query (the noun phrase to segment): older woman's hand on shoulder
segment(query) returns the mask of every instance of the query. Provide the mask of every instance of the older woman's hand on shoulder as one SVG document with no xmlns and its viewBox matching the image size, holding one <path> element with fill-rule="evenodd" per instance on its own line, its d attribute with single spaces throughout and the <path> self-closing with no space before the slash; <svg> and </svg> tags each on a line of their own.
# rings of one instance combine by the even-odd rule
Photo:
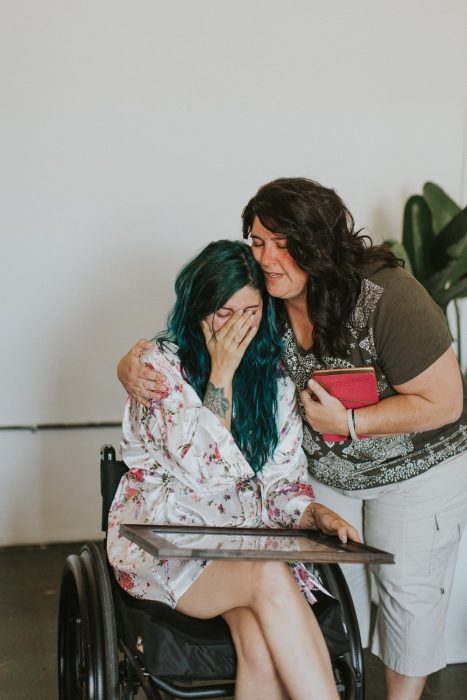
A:
<svg viewBox="0 0 467 700">
<path fill-rule="evenodd" d="M 141 358 L 144 352 L 151 349 L 153 345 L 151 342 L 144 339 L 140 339 L 119 362 L 117 369 L 117 376 L 120 381 L 129 395 L 148 408 L 152 400 L 158 400 L 164 396 L 167 390 L 166 380 L 163 374 L 148 367 L 141 362 Z"/>
</svg>

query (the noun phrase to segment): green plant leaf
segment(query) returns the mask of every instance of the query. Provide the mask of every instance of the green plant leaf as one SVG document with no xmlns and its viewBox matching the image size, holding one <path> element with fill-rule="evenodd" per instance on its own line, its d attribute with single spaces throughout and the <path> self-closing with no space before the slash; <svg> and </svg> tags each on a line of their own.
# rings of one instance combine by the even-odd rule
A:
<svg viewBox="0 0 467 700">
<path fill-rule="evenodd" d="M 458 212 L 454 217 L 433 240 L 430 252 L 430 256 L 433 268 L 435 271 L 443 269 L 452 259 L 460 256 L 463 252 L 467 235 L 467 207 Z"/>
<path fill-rule="evenodd" d="M 433 275 L 427 282 L 427 289 L 434 295 L 447 291 L 455 285 L 461 280 L 467 276 L 467 246 L 466 244 L 460 256 L 447 264 L 444 268 Z"/>
<path fill-rule="evenodd" d="M 430 209 L 432 215 L 433 229 L 435 236 L 462 210 L 445 192 L 441 187 L 431 182 L 426 182 L 423 188 L 423 195 Z"/>
<path fill-rule="evenodd" d="M 447 266 L 448 276 L 445 285 L 450 287 L 459 281 L 463 277 L 467 276 L 467 246 L 465 246 L 460 256 L 450 264 Z"/>
<path fill-rule="evenodd" d="M 453 300 L 467 297 L 467 277 L 461 279 L 455 284 L 445 290 L 433 291 L 433 298 L 441 307 L 445 311 L 449 303 Z"/>
<path fill-rule="evenodd" d="M 415 277 L 424 285 L 426 280 L 433 272 L 429 252 L 433 237 L 432 219 L 431 212 L 427 203 L 421 195 L 412 195 L 406 203 L 404 210 L 402 242 L 411 262 L 412 271 Z"/>
<path fill-rule="evenodd" d="M 395 256 L 402 259 L 404 261 L 406 270 L 413 274 L 411 263 L 407 252 L 404 246 L 401 242 L 394 239 L 389 239 L 384 241 L 391 249 Z"/>
<path fill-rule="evenodd" d="M 446 271 L 442 270 L 435 273 L 427 280 L 427 288 L 429 292 L 433 297 L 444 290 L 446 278 Z"/>
</svg>

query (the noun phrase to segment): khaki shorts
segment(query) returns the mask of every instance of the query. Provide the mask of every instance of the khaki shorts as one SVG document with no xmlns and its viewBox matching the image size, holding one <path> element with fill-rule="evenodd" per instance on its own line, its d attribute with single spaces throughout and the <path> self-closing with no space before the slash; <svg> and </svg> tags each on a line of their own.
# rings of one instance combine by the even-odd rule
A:
<svg viewBox="0 0 467 700">
<path fill-rule="evenodd" d="M 358 491 L 346 491 L 341 493 L 364 502 L 363 508 L 365 543 L 395 553 L 395 565 L 372 565 L 371 569 L 376 581 L 379 602 L 375 634 L 371 650 L 389 667 L 401 674 L 411 676 L 425 676 L 446 666 L 444 630 L 448 602 L 453 582 L 458 546 L 467 517 L 467 454 L 463 453 L 440 464 L 421 475 L 396 484 Z"/>
</svg>

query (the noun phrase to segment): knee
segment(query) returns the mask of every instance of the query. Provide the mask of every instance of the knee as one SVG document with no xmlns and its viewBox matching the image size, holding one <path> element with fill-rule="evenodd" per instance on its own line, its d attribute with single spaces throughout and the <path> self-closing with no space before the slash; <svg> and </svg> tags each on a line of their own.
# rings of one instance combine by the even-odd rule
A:
<svg viewBox="0 0 467 700">
<path fill-rule="evenodd" d="M 260 677 L 266 680 L 276 677 L 276 670 L 268 647 L 257 619 L 253 612 L 247 608 L 238 608 L 229 612 L 225 617 L 229 625 L 237 654 L 239 665 L 247 666 L 256 677 Z"/>
<path fill-rule="evenodd" d="M 255 598 L 260 600 L 264 603 L 273 604 L 282 607 L 285 599 L 295 592 L 297 588 L 294 578 L 287 563 L 278 561 L 266 561 L 262 562 L 255 562 L 254 581 L 254 588 L 252 592 Z"/>
</svg>

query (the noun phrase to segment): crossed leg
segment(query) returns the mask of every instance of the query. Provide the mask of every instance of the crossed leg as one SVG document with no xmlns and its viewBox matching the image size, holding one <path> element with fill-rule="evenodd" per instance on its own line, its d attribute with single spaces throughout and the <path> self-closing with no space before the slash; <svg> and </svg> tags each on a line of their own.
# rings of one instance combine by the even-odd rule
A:
<svg viewBox="0 0 467 700">
<path fill-rule="evenodd" d="M 222 614 L 229 626 L 235 646 L 237 658 L 236 691 L 236 697 L 245 700 L 256 700 L 263 697 L 269 700 L 287 700 L 288 696 L 277 673 L 277 671 L 256 616 L 249 608 L 239 607 Z"/>
<path fill-rule="evenodd" d="M 216 561 L 209 565 L 180 599 L 176 608 L 183 613 L 200 619 L 223 615 L 230 627 L 239 661 L 236 697 L 242 700 L 255 700 L 259 697 L 270 697 L 278 700 L 288 696 L 292 700 L 338 700 L 328 651 L 319 626 L 288 565 L 284 562 Z M 270 692 L 265 694 L 265 684 L 269 684 Z M 248 638 L 250 633 L 255 635 L 253 639 Z M 253 645 L 257 652 L 252 655 Z"/>
</svg>

